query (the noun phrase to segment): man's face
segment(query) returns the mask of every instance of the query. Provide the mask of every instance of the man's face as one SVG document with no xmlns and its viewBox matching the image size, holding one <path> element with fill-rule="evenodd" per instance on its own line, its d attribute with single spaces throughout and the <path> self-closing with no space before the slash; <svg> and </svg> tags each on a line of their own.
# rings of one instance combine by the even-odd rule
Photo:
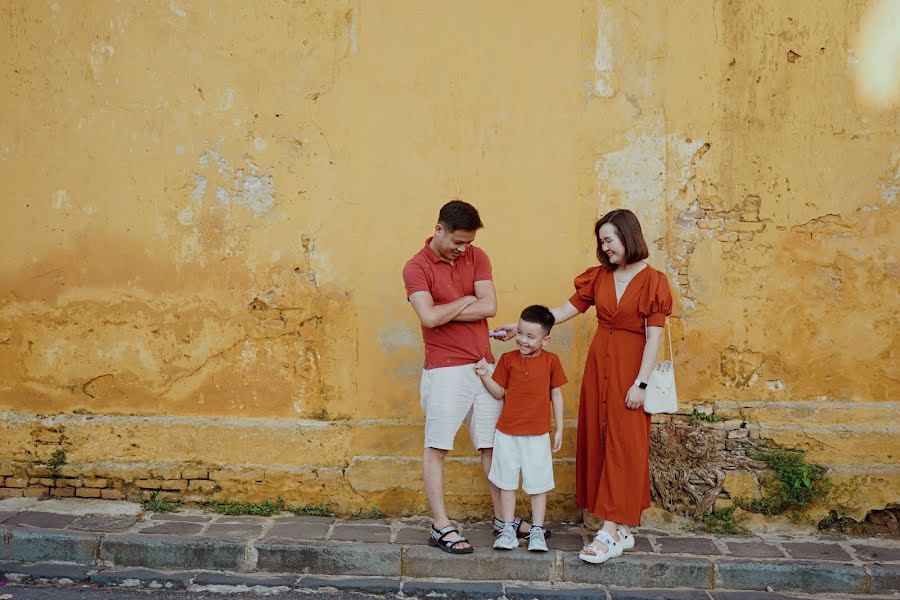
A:
<svg viewBox="0 0 900 600">
<path fill-rule="evenodd" d="M 433 248 L 439 256 L 448 261 L 453 262 L 465 252 L 474 240 L 476 236 L 476 231 L 461 230 L 449 231 L 440 223 L 436 226 L 433 241 Z"/>
</svg>

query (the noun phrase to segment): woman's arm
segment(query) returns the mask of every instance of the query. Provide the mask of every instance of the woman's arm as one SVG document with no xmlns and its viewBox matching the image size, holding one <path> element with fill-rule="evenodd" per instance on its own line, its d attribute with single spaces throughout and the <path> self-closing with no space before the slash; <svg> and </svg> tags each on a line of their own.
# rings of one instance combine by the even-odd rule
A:
<svg viewBox="0 0 900 600">
<path fill-rule="evenodd" d="M 638 381 L 647 383 L 656 362 L 664 331 L 662 327 L 651 326 L 647 328 L 647 339 L 644 349 L 640 369 L 637 378 Z M 627 407 L 633 409 L 641 408 L 645 399 L 645 390 L 638 387 L 636 383 L 633 383 L 627 392 L 625 402 Z"/>
<path fill-rule="evenodd" d="M 555 319 L 554 326 L 564 322 L 582 313 L 567 300 L 563 305 L 550 309 Z M 496 331 L 505 332 L 505 335 L 495 335 L 494 337 L 502 341 L 506 341 L 515 337 L 517 326 L 516 322 L 500 326 Z"/>
</svg>

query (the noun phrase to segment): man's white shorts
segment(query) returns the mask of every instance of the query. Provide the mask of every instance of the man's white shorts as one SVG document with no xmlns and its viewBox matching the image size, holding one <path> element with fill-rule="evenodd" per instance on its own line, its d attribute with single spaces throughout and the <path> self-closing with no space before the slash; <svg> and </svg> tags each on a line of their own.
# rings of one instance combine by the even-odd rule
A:
<svg viewBox="0 0 900 600">
<path fill-rule="evenodd" d="M 424 447 L 452 451 L 454 439 L 462 423 L 466 423 L 475 449 L 493 448 L 495 430 L 503 405 L 503 401 L 495 399 L 488 391 L 474 370 L 474 364 L 437 368 L 423 371 L 420 388 L 421 406 L 426 418 Z"/>
<path fill-rule="evenodd" d="M 518 490 L 520 470 L 522 475 L 522 490 L 529 495 L 539 494 L 552 490 L 554 485 L 551 445 L 549 433 L 541 435 L 509 435 L 497 430 L 494 442 L 492 464 L 488 479 L 499 488 L 505 490 Z"/>
</svg>

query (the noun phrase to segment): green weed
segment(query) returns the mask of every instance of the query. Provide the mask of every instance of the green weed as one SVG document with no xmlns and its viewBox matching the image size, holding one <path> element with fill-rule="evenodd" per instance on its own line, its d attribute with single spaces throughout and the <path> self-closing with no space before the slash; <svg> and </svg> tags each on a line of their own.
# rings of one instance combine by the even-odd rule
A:
<svg viewBox="0 0 900 600">
<path fill-rule="evenodd" d="M 152 491 L 149 499 L 143 499 L 139 500 L 142 508 L 145 512 L 166 513 L 177 512 L 180 508 L 183 502 L 183 499 L 172 500 L 168 500 L 157 498 L 159 491 Z"/>
<path fill-rule="evenodd" d="M 52 454 L 50 458 L 46 463 L 46 466 L 50 468 L 53 477 L 60 477 L 60 469 L 66 462 L 66 451 L 63 449 L 57 449 Z"/>
<path fill-rule="evenodd" d="M 225 500 L 206 503 L 205 508 L 221 514 L 232 516 L 242 515 L 261 516 L 272 516 L 281 512 L 285 509 L 284 499 L 279 497 L 274 501 L 268 499 L 262 502 L 240 501 Z"/>
<path fill-rule="evenodd" d="M 723 420 L 720 416 L 713 414 L 702 413 L 695 409 L 694 409 L 690 416 L 692 424 L 696 424 L 699 422 L 717 422 Z"/>
<path fill-rule="evenodd" d="M 355 512 L 350 515 L 350 518 L 357 519 L 380 519 L 384 518 L 383 512 L 377 507 L 373 507 L 367 511 L 360 510 Z"/>
<path fill-rule="evenodd" d="M 774 472 L 775 476 L 764 482 L 765 494 L 762 498 L 754 500 L 736 500 L 737 505 L 746 510 L 766 515 L 776 515 L 788 512 L 795 517 L 815 499 L 823 497 L 830 487 L 830 481 L 824 467 L 806 462 L 804 452 L 780 449 L 757 454 L 754 459 L 765 461 Z"/>
<path fill-rule="evenodd" d="M 716 534 L 732 534 L 741 533 L 743 530 L 736 521 L 734 513 L 736 506 L 731 506 L 720 510 L 714 508 L 704 516 L 704 520 L 703 527 L 706 532 Z"/>
</svg>

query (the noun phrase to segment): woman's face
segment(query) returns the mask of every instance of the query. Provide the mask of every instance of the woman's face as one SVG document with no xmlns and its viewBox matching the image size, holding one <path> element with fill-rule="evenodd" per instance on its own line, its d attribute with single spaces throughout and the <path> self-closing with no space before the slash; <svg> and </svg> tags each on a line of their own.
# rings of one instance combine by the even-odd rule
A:
<svg viewBox="0 0 900 600">
<path fill-rule="evenodd" d="M 624 245 L 619 237 L 618 231 L 612 223 L 606 223 L 600 227 L 598 234 L 598 240 L 602 251 L 608 256 L 610 263 L 621 266 L 625 266 L 625 249 Z"/>
</svg>

